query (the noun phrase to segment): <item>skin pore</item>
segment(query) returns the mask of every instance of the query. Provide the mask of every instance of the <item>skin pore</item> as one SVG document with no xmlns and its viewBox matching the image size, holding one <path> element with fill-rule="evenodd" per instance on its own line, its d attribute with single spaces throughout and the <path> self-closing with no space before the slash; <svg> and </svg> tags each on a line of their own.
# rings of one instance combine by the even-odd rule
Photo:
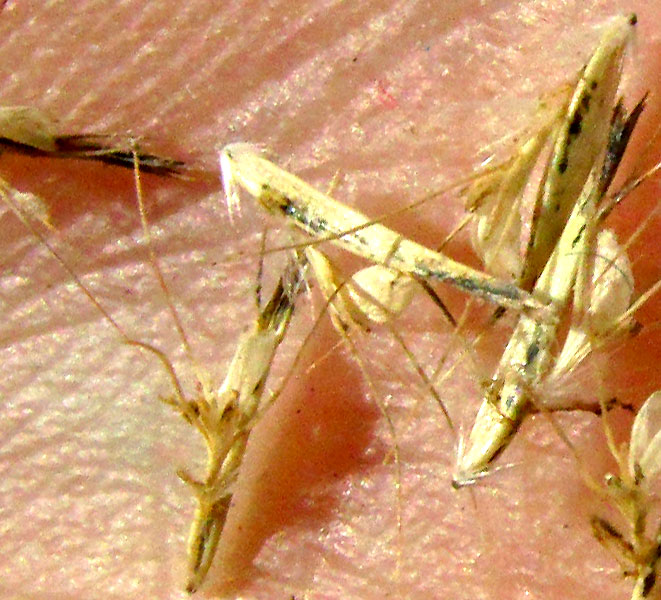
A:
<svg viewBox="0 0 661 600">
<path fill-rule="evenodd" d="M 621 12 L 638 12 L 638 42 L 626 67 L 630 107 L 647 88 L 653 93 L 633 151 L 653 134 L 658 107 L 654 86 L 659 46 L 654 3 L 502 3 L 481 7 L 479 2 L 361 4 L 228 2 L 220 10 L 204 2 L 113 3 L 97 0 L 73 14 L 65 4 L 9 3 L 0 14 L 2 64 L 2 104 L 34 104 L 58 117 L 66 129 L 143 135 L 150 150 L 194 161 L 208 173 L 192 182 L 143 177 L 156 251 L 201 363 L 220 380 L 241 330 L 255 315 L 253 298 L 260 233 L 275 222 L 254 214 L 249 200 L 234 225 L 228 219 L 218 181 L 215 148 L 237 140 L 263 144 L 275 153 L 277 162 L 324 191 L 339 170 L 334 196 L 374 216 L 386 213 L 464 175 L 490 154 L 487 145 L 526 126 L 539 95 L 571 78 L 591 52 L 605 18 Z M 591 538 L 589 519 L 601 506 L 582 485 L 574 460 L 543 417 L 528 419 L 500 462 L 516 464 L 484 481 L 474 494 L 450 489 L 455 439 L 385 329 L 369 342 L 370 370 L 395 422 L 402 469 L 402 532 L 398 535 L 392 440 L 357 368 L 345 350 L 327 351 L 339 338 L 323 323 L 309 346 L 306 364 L 255 431 L 219 553 L 199 597 L 298 598 L 548 598 L 600 594 L 605 598 L 626 598 L 631 584 L 621 578 L 614 560 Z M 9 215 L 1 215 L 1 278 L 2 513 L 0 536 L 0 597 L 56 598 L 72 597 L 183 598 L 186 533 L 193 508 L 189 491 L 174 473 L 181 466 L 194 470 L 203 450 L 193 431 L 156 398 L 169 393 L 168 380 L 155 360 L 123 345 L 42 247 Z M 141 247 L 132 174 L 101 165 L 19 157 L 0 155 L 0 175 L 21 190 L 38 194 L 51 204 L 57 235 L 77 249 L 69 260 L 128 334 L 157 345 L 183 370 L 187 363 Z M 606 360 L 608 377 L 596 377 L 607 394 L 638 405 L 658 386 L 658 303 L 651 302 L 639 317 L 646 328 Z M 474 364 L 463 362 L 441 392 L 456 422 L 468 429 L 480 401 L 480 384 L 497 361 L 498 339 L 490 339 Z M 421 297 L 397 324 L 423 360 L 439 360 L 451 331 L 432 304 Z M 392 225 L 422 243 L 435 246 L 461 217 L 461 201 L 449 196 L 421 212 L 399 215 Z M 570 413 L 557 419 L 598 475 L 609 465 L 598 418 Z M 656 222 L 631 251 L 639 291 L 660 279 L 653 249 L 660 228 Z M 653 183 L 617 211 L 613 220 L 623 240 L 657 201 Z M 301 299 L 291 341 L 277 357 L 276 373 L 284 373 L 311 321 L 306 298 Z M 595 389 L 590 368 L 573 380 L 577 396 Z M 464 237 L 447 251 L 460 260 L 473 260 Z M 443 296 L 458 314 L 466 298 L 443 287 Z"/>
</svg>

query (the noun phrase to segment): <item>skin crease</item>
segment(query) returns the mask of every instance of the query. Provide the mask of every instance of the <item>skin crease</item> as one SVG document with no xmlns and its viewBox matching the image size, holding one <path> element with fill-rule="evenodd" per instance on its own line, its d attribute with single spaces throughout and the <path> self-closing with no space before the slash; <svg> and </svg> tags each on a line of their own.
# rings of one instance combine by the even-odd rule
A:
<svg viewBox="0 0 661 600">
<path fill-rule="evenodd" d="M 228 220 L 216 176 L 215 147 L 239 140 L 265 144 L 282 165 L 324 191 L 339 170 L 334 196 L 373 215 L 386 213 L 470 171 L 500 145 L 484 147 L 525 127 L 540 94 L 571 78 L 589 54 L 607 17 L 636 10 L 639 20 L 634 59 L 627 64 L 630 106 L 647 88 L 653 91 L 633 154 L 652 136 L 658 110 L 653 74 L 658 73 L 659 34 L 654 2 L 445 3 L 441 9 L 432 3 L 271 3 L 225 2 L 219 10 L 204 2 L 88 2 L 74 14 L 67 3 L 10 2 L 0 18 L 2 104 L 33 104 L 58 117 L 67 131 L 100 131 L 144 136 L 149 149 L 187 159 L 206 172 L 191 182 L 142 178 L 158 255 L 200 362 L 220 380 L 240 330 L 254 317 L 253 293 L 260 231 L 275 221 L 255 215 L 248 200 L 234 226 Z M 386 329 L 364 342 L 370 371 L 395 424 L 402 468 L 402 532 L 397 534 L 393 442 L 355 363 L 343 349 L 326 354 L 338 337 L 322 322 L 308 348 L 293 381 L 255 431 L 215 565 L 198 597 L 293 598 L 525 598 L 583 597 L 626 598 L 632 586 L 588 531 L 590 514 L 609 515 L 581 482 L 574 459 L 543 417 L 528 419 L 500 461 L 516 465 L 491 476 L 471 493 L 449 488 L 456 441 Z M 41 246 L 10 215 L 2 214 L 0 392 L 3 399 L 0 454 L 0 596 L 7 598 L 181 598 L 183 594 L 185 538 L 193 507 L 189 491 L 175 476 L 176 467 L 198 467 L 203 448 L 190 429 L 156 399 L 168 394 L 168 381 L 153 358 L 124 345 Z M 165 350 L 179 369 L 187 364 L 142 249 L 131 173 L 104 166 L 2 155 L 0 174 L 18 189 L 38 194 L 52 205 L 55 239 L 70 242 L 69 261 L 126 331 Z M 638 404 L 658 386 L 658 301 L 642 310 L 643 332 L 571 379 L 566 395 L 593 398 L 597 392 Z M 442 395 L 457 423 L 469 427 L 479 402 L 479 385 L 494 366 L 505 329 L 499 329 L 449 377 Z M 450 342 L 450 330 L 428 300 L 420 298 L 397 324 L 424 365 L 434 365 Z M 452 196 L 424 211 L 397 216 L 396 228 L 432 246 L 461 216 L 461 200 Z M 610 467 L 597 417 L 570 413 L 557 418 L 597 477 Z M 654 254 L 657 220 L 632 249 L 639 292 L 661 277 Z M 623 240 L 655 204 L 656 183 L 630 199 L 612 220 Z M 289 342 L 278 356 L 277 373 L 284 373 L 312 320 L 303 300 Z M 464 237 L 448 249 L 458 259 L 473 260 Z M 443 288 L 450 307 L 459 314 L 466 298 Z M 480 330 L 469 326 L 467 340 Z"/>
</svg>

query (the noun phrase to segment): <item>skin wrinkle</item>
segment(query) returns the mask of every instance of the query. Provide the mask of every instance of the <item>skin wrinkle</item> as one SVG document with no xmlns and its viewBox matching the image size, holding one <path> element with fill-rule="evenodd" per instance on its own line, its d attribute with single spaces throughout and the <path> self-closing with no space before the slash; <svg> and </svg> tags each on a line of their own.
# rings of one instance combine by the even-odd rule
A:
<svg viewBox="0 0 661 600">
<path fill-rule="evenodd" d="M 229 2 L 219 9 L 203 2 L 112 3 L 93 0 L 78 14 L 66 3 L 9 2 L 0 14 L 3 104 L 34 104 L 59 118 L 65 129 L 145 135 L 151 151 L 200 162 L 211 174 L 201 182 L 174 182 L 143 176 L 151 221 L 161 234 L 154 245 L 201 362 L 221 378 L 241 327 L 254 314 L 252 297 L 259 233 L 273 219 L 254 217 L 248 200 L 235 227 L 229 224 L 218 185 L 214 147 L 239 140 L 264 144 L 278 155 L 278 163 L 324 191 L 338 169 L 344 179 L 332 196 L 377 216 L 468 172 L 484 158 L 477 150 L 524 125 L 539 95 L 576 74 L 599 34 L 592 26 L 622 10 L 639 12 L 638 56 L 626 68 L 638 92 L 652 86 L 658 47 L 654 3 L 498 4 L 498 16 L 487 7 L 453 7 L 451 20 L 435 7 L 409 4 L 405 22 L 370 33 L 361 27 L 389 15 L 380 2 L 365 5 L 359 18 L 342 4 Z M 371 346 L 381 394 L 393 411 L 402 451 L 404 507 L 403 537 L 397 542 L 390 438 L 354 364 L 339 350 L 321 358 L 338 337 L 324 324 L 311 345 L 317 368 L 300 371 L 249 445 L 248 469 L 238 484 L 222 550 L 199 597 L 314 598 L 448 597 L 463 598 L 565 597 L 569 585 L 577 597 L 623 598 L 631 590 L 611 557 L 590 536 L 589 519 L 600 505 L 582 487 L 569 453 L 540 416 L 527 420 L 498 464 L 516 463 L 476 489 L 477 511 L 466 493 L 449 489 L 455 443 L 413 376 L 406 380 L 402 356 L 384 334 Z M 13 219 L 2 212 L 0 395 L 3 399 L 0 459 L 5 473 L 0 548 L 0 598 L 182 598 L 186 535 L 193 508 L 188 489 L 174 475 L 177 467 L 195 468 L 203 454 L 190 429 L 156 399 L 170 390 L 157 364 L 122 345 L 59 269 Z M 73 263 L 128 332 L 167 350 L 178 367 L 186 365 L 141 250 L 131 174 L 108 167 L 4 155 L 0 156 L 0 176 L 50 201 L 58 233 L 77 248 Z M 609 361 L 608 392 L 639 404 L 657 384 L 649 374 L 658 363 L 657 304 L 645 308 L 643 333 Z M 393 227 L 432 248 L 455 225 L 453 197 L 423 212 L 402 216 Z M 422 299 L 400 323 L 419 343 L 418 356 L 436 358 L 449 337 L 435 310 Z M 454 418 L 468 428 L 481 396 L 479 373 L 464 364 L 442 393 Z M 600 472 L 607 462 L 598 419 L 585 415 L 563 415 L 558 420 Z M 81 532 L 70 532 L 67 492 L 92 460 L 103 474 L 96 489 L 81 487 L 95 509 Z M 644 290 L 658 278 L 654 231 L 637 244 L 637 290 Z M 644 191 L 614 212 L 616 225 L 629 233 L 657 199 Z M 335 60 L 333 77 L 317 85 L 308 59 L 317 46 Z M 467 32 L 498 31 L 497 46 L 472 42 L 480 51 L 450 35 L 453 27 Z M 67 453 L 47 439 L 58 434 L 76 439 Z M 466 297 L 443 287 L 452 308 L 461 310 Z M 400 583 L 392 582 L 398 543 L 402 553 Z M 469 260 L 465 245 L 457 244 L 448 252 L 454 259 Z M 140 522 L 124 523 L 125 506 L 132 506 Z M 282 352 L 277 371 L 282 373 L 295 348 Z M 653 94 L 642 121 L 658 113 Z M 25 526 L 36 509 L 41 527 Z M 494 363 L 494 343 L 482 361 Z M 650 123 L 640 125 L 644 136 L 654 132 Z"/>
</svg>

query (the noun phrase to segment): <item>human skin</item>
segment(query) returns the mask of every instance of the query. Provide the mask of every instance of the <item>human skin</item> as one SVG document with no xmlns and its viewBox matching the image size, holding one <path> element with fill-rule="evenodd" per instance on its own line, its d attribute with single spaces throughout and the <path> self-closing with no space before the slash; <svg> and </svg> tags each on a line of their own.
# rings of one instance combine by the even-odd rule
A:
<svg viewBox="0 0 661 600">
<path fill-rule="evenodd" d="M 253 293 L 260 232 L 278 222 L 258 214 L 247 200 L 236 223 L 230 223 L 216 176 L 216 147 L 246 140 L 267 146 L 281 164 L 324 191 L 339 171 L 335 197 L 372 215 L 381 215 L 452 182 L 507 145 L 486 146 L 526 128 L 539 95 L 570 79 L 587 58 L 607 17 L 623 12 L 638 12 L 638 43 L 628 70 L 630 107 L 645 89 L 653 90 L 633 155 L 652 135 L 658 109 L 654 86 L 658 67 L 658 2 L 510 3 L 324 3 L 191 2 L 90 2 L 76 6 L 9 1 L 0 17 L 2 104 L 33 104 L 58 117 L 66 131 L 98 131 L 143 136 L 151 149 L 186 159 L 201 171 L 193 182 L 143 177 L 157 254 L 199 361 L 220 380 L 242 328 L 255 316 Z M 613 558 L 592 539 L 588 522 L 592 513 L 608 514 L 583 484 L 574 458 L 544 417 L 529 418 L 499 461 L 515 465 L 494 474 L 470 492 L 450 489 L 456 439 L 386 329 L 364 339 L 369 371 L 378 381 L 372 395 L 349 352 L 335 346 L 339 338 L 322 319 L 290 384 L 253 433 L 215 564 L 198 597 L 292 598 L 524 598 L 585 597 L 626 598 L 632 584 L 622 579 Z M 3 400 L 0 457 L 0 596 L 7 598 L 184 598 L 186 533 L 193 509 L 191 493 L 175 474 L 175 468 L 200 469 L 204 449 L 192 429 L 157 399 L 170 393 L 167 378 L 154 358 L 126 345 L 46 252 L 9 213 L 0 216 L 2 232 L 0 391 Z M 2 155 L 0 175 L 18 189 L 36 193 L 51 204 L 55 234 L 74 269 L 129 335 L 167 351 L 192 392 L 193 379 L 142 248 L 131 173 L 100 165 Z M 570 380 L 572 394 L 590 399 L 599 394 L 638 404 L 658 385 L 658 303 L 653 301 L 639 314 L 644 329 Z M 469 427 L 504 336 L 502 328 L 451 374 L 440 392 L 457 424 Z M 451 340 L 451 331 L 432 304 L 421 297 L 396 325 L 425 367 L 436 363 Z M 452 195 L 422 211 L 398 215 L 393 226 L 425 244 L 436 245 L 461 216 L 461 200 Z M 556 419 L 598 477 L 609 465 L 599 418 L 572 412 Z M 632 249 L 639 292 L 661 277 L 653 252 L 660 225 L 654 221 Z M 655 204 L 654 184 L 629 199 L 612 220 L 623 240 Z M 284 374 L 312 321 L 302 297 L 290 338 L 277 359 L 276 374 Z M 401 468 L 401 532 L 397 530 L 395 446 L 373 396 L 384 402 L 394 423 Z M 459 259 L 475 261 L 463 238 L 447 250 Z M 465 297 L 441 287 L 452 309 L 460 313 Z M 464 335 L 470 341 L 480 328 L 473 324 Z M 272 230 L 268 240 L 287 240 Z"/>
</svg>

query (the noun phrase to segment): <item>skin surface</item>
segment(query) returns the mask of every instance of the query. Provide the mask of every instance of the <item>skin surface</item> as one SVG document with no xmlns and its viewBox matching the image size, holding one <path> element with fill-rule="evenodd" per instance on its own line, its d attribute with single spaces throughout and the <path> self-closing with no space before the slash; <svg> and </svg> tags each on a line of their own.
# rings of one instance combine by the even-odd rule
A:
<svg viewBox="0 0 661 600">
<path fill-rule="evenodd" d="M 2 104 L 33 104 L 60 118 L 64 130 L 140 135 L 150 150 L 186 159 L 202 171 L 192 182 L 143 178 L 156 252 L 200 362 L 220 381 L 240 332 L 255 315 L 253 296 L 261 230 L 279 225 L 256 212 L 248 200 L 235 224 L 228 221 L 217 179 L 216 148 L 237 140 L 263 144 L 275 153 L 278 163 L 325 191 L 339 170 L 334 196 L 377 216 L 449 183 L 478 165 L 530 122 L 538 96 L 573 77 L 591 51 L 606 17 L 625 11 L 639 13 L 638 43 L 626 70 L 629 106 L 648 88 L 653 92 L 633 149 L 639 157 L 658 120 L 658 2 L 437 3 L 245 2 L 125 2 L 50 3 L 9 1 L 0 17 Z M 500 461 L 516 465 L 491 476 L 471 493 L 450 488 L 456 440 L 386 328 L 361 341 L 378 398 L 387 404 L 396 431 L 401 463 L 402 530 L 398 533 L 392 437 L 355 363 L 343 348 L 328 351 L 339 339 L 324 320 L 317 329 L 289 386 L 254 432 L 215 565 L 198 597 L 291 598 L 532 598 L 577 597 L 627 598 L 631 584 L 621 578 L 615 561 L 590 535 L 588 516 L 607 513 L 583 485 L 574 459 L 543 417 L 529 418 Z M 156 399 L 169 393 L 169 380 L 153 358 L 125 345 L 49 255 L 10 214 L 1 214 L 0 454 L 0 596 L 4 598 L 181 598 L 185 571 L 185 538 L 193 508 L 189 490 L 175 475 L 176 467 L 199 468 L 203 449 L 191 428 Z M 38 194 L 51 204 L 55 241 L 65 240 L 68 260 L 127 333 L 166 351 L 192 393 L 195 384 L 141 244 L 132 173 L 102 165 L 2 155 L 0 175 L 18 189 Z M 590 400 L 599 394 L 639 405 L 659 383 L 659 302 L 652 301 L 637 317 L 645 325 L 639 336 L 598 357 L 567 383 L 544 392 Z M 483 339 L 471 361 L 451 353 L 458 366 L 443 385 L 442 396 L 456 422 L 467 430 L 480 402 L 480 383 L 489 376 L 505 337 L 505 324 Z M 451 343 L 451 330 L 431 303 L 421 296 L 396 324 L 424 366 L 434 366 Z M 396 228 L 424 244 L 437 245 L 462 215 L 461 199 L 450 195 L 423 210 L 396 216 Z M 569 413 L 556 419 L 598 477 L 610 466 L 598 417 Z M 661 277 L 654 251 L 661 228 L 657 219 L 633 246 L 637 291 L 644 291 Z M 611 220 L 624 240 L 656 203 L 656 182 L 630 198 Z M 277 358 L 276 374 L 284 374 L 313 320 L 304 298 L 289 341 Z M 463 237 L 447 249 L 451 256 L 476 263 Z M 483 307 L 464 335 L 472 341 L 492 309 Z M 466 298 L 443 288 L 449 307 L 459 315 Z M 274 229 L 268 239 L 287 241 Z M 657 146 L 643 164 L 661 155 Z"/>
</svg>

